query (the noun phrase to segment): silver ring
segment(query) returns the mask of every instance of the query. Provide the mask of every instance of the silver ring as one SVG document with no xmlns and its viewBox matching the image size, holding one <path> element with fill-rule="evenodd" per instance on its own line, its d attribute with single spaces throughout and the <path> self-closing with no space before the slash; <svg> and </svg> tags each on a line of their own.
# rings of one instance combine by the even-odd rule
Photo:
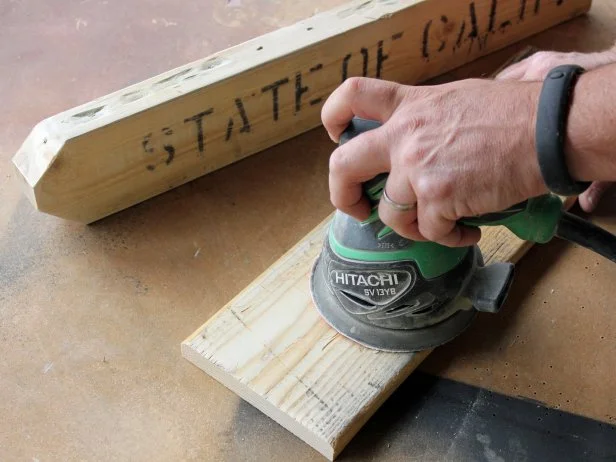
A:
<svg viewBox="0 0 616 462">
<path fill-rule="evenodd" d="M 384 188 L 383 191 L 382 197 L 383 201 L 393 208 L 394 209 L 401 212 L 406 212 L 416 208 L 417 203 L 411 204 L 400 204 L 392 200 L 387 193 L 386 188 Z"/>
</svg>

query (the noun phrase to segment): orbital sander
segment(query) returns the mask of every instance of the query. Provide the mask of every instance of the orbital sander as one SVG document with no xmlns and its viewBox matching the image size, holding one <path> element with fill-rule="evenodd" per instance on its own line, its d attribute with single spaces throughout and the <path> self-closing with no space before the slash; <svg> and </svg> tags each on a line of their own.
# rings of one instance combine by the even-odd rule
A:
<svg viewBox="0 0 616 462">
<path fill-rule="evenodd" d="M 338 210 L 329 226 L 322 251 L 313 268 L 310 285 L 313 300 L 322 317 L 338 332 L 356 342 L 374 349 L 397 352 L 412 352 L 435 348 L 453 339 L 464 331 L 480 312 L 497 313 L 505 301 L 514 276 L 514 264 L 501 262 L 485 266 L 479 246 L 452 248 L 432 242 L 415 242 L 397 234 L 378 218 L 378 205 L 388 174 L 382 174 L 363 184 L 363 189 L 372 206 L 371 216 L 362 222 Z M 538 243 L 546 243 L 556 236 L 576 243 L 592 250 L 616 262 L 616 236 L 564 210 L 562 199 L 555 194 L 546 194 L 515 205 L 503 211 L 459 220 L 465 226 L 505 226 L 521 239 Z M 340 144 L 379 126 L 378 122 L 354 118 L 341 137 Z"/>
</svg>

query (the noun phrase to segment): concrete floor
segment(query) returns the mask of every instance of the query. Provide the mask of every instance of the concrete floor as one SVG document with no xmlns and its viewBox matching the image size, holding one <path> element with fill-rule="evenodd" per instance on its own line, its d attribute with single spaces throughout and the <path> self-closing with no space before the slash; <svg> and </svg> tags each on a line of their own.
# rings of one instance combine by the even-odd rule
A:
<svg viewBox="0 0 616 462">
<path fill-rule="evenodd" d="M 108 218 L 88 227 L 37 213 L 21 194 L 9 161 L 33 126 L 48 116 L 338 4 L 343 0 L 317 1 L 249 0 L 182 3 L 164 0 L 134 2 L 25 0 L 0 3 L 0 62 L 3 109 L 0 130 L 0 351 L 0 460 L 290 460 L 323 460 L 317 453 L 180 357 L 179 343 L 328 214 L 327 161 L 332 145 L 321 130 L 316 130 Z M 556 242 L 533 249 L 520 265 L 513 293 L 502 316 L 485 316 L 462 337 L 432 354 L 422 367 L 427 371 L 515 396 L 524 396 L 607 422 L 616 422 L 616 394 L 613 390 L 616 330 L 615 304 L 609 289 L 616 276 L 616 267 L 579 248 Z M 548 49 L 598 50 L 611 45 L 616 37 L 616 6 L 608 0 L 597 0 L 589 16 L 575 20 L 524 42 Z M 408 453 L 384 449 L 384 436 L 375 431 L 361 436 L 363 452 L 350 450 L 354 459 L 407 460 Z M 503 51 L 450 74 L 448 78 L 483 75 L 496 67 L 522 45 Z M 616 231 L 616 203 L 613 194 L 593 219 Z M 389 408 L 393 420 L 405 410 Z M 391 438 L 404 439 L 403 431 Z"/>
</svg>

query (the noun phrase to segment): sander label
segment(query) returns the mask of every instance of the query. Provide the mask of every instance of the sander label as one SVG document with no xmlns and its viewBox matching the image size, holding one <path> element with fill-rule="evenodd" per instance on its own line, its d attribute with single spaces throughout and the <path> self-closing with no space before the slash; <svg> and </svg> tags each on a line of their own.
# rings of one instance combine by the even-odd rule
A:
<svg viewBox="0 0 616 462">
<path fill-rule="evenodd" d="M 413 277 L 408 271 L 358 271 L 334 269 L 330 273 L 330 281 L 333 286 L 372 302 L 378 304 L 388 303 L 404 292 L 411 284 Z"/>
<path fill-rule="evenodd" d="M 332 272 L 337 284 L 363 286 L 375 287 L 382 286 L 395 286 L 399 284 L 398 274 L 394 273 L 375 273 L 359 274 L 336 270 Z"/>
</svg>

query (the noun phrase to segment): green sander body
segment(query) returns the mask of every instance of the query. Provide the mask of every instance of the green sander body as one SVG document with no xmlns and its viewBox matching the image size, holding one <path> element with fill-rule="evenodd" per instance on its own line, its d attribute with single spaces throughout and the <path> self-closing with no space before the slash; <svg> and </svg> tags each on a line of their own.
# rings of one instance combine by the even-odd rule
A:
<svg viewBox="0 0 616 462">
<path fill-rule="evenodd" d="M 455 248 L 443 246 L 433 242 L 417 242 L 401 237 L 379 220 L 378 205 L 388 174 L 382 174 L 364 184 L 364 191 L 373 206 L 370 217 L 361 222 L 337 210 L 329 227 L 322 251 L 313 268 L 310 283 L 313 300 L 322 317 L 338 332 L 365 346 L 385 351 L 410 352 L 434 348 L 455 338 L 467 328 L 479 312 L 497 313 L 506 299 L 514 274 L 514 264 L 502 262 L 485 265 L 478 246 Z M 562 200 L 557 196 L 549 194 L 530 199 L 500 212 L 459 220 L 467 226 L 504 226 L 522 239 L 539 243 L 549 242 L 556 235 L 590 248 L 611 259 L 616 260 L 616 238 L 609 233 L 564 211 Z M 378 127 L 379 123 L 355 118 L 341 137 L 341 144 L 366 131 Z M 595 236 L 589 240 L 589 233 Z"/>
</svg>

